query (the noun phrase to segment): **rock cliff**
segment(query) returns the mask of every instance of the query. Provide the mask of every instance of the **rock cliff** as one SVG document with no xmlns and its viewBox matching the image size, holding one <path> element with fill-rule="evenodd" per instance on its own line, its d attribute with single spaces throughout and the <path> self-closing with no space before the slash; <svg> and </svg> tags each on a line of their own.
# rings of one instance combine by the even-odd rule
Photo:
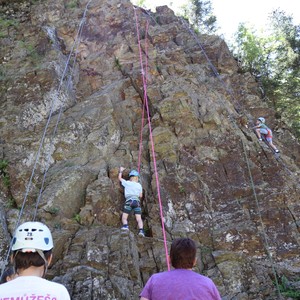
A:
<svg viewBox="0 0 300 300">
<path fill-rule="evenodd" d="M 66 285 L 73 299 L 137 299 L 140 291 L 151 274 L 167 269 L 158 199 L 161 198 L 163 217 L 168 246 L 173 238 L 187 236 L 195 240 L 199 249 L 198 262 L 195 270 L 209 276 L 216 284 L 224 299 L 278 299 L 278 289 L 274 283 L 285 278 L 290 285 L 299 286 L 300 259 L 299 255 L 300 227 L 299 180 L 300 147 L 287 128 L 274 117 L 274 112 L 261 100 L 259 86 L 250 75 L 241 73 L 223 40 L 217 36 L 196 34 L 166 6 L 158 7 L 155 13 L 134 7 L 128 0 L 79 0 L 9 1 L 1 0 L 0 91 L 1 99 L 0 134 L 1 190 L 0 194 L 1 234 L 0 248 L 1 260 L 5 262 L 10 236 L 18 220 L 42 220 L 52 229 L 55 243 L 54 262 L 48 273 L 49 278 Z M 120 164 L 129 170 L 138 166 L 139 149 L 141 149 L 141 180 L 144 190 L 142 202 L 144 222 L 147 238 L 138 237 L 134 217 L 129 222 L 131 232 L 123 237 L 120 232 L 120 217 L 123 201 L 123 195 L 117 177 Z M 274 132 L 274 142 L 282 152 L 277 159 L 265 144 L 259 142 L 251 129 L 257 116 L 264 116 Z M 142 75 L 146 76 L 151 132 L 146 121 L 142 123 L 144 88 Z M 150 134 L 152 133 L 156 164 L 154 164 Z M 138 27 L 142 51 L 139 55 Z M 140 148 L 140 131 L 143 138 Z M 142 56 L 143 68 L 139 65 Z"/>
</svg>

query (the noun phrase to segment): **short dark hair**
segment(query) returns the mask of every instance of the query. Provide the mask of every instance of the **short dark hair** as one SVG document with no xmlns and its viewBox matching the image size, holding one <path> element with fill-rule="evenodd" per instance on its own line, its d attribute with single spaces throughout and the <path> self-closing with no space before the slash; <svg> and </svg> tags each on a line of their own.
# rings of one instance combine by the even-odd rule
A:
<svg viewBox="0 0 300 300">
<path fill-rule="evenodd" d="M 177 269 L 191 269 L 194 265 L 195 260 L 196 256 L 196 246 L 194 241 L 188 238 L 178 238 L 173 241 L 171 247 L 170 252 L 170 256 L 171 262 L 173 267 Z"/>
<path fill-rule="evenodd" d="M 32 266 L 37 267 L 39 267 L 45 265 L 45 262 L 38 252 L 26 252 L 24 253 L 20 251 L 14 251 L 13 255 L 14 263 L 15 268 L 16 272 L 27 269 Z M 44 255 L 47 261 L 49 259 L 52 253 L 52 249 L 47 251 L 43 251 Z"/>
</svg>

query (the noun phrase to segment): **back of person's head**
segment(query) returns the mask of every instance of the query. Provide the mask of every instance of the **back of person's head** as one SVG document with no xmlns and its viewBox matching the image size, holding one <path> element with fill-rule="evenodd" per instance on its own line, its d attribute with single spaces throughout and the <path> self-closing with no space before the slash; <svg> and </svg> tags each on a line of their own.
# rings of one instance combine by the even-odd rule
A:
<svg viewBox="0 0 300 300">
<path fill-rule="evenodd" d="M 49 229 L 45 224 L 38 222 L 26 222 L 18 227 L 13 238 L 12 246 L 14 265 L 16 270 L 26 269 L 32 266 L 37 267 L 43 266 L 43 265 L 47 267 L 49 259 L 52 253 L 53 241 L 51 233 Z"/>
<path fill-rule="evenodd" d="M 18 252 L 18 251 L 13 253 L 14 264 L 17 271 L 27 269 L 32 266 L 37 267 L 43 266 L 47 266 L 49 264 L 47 263 L 51 256 L 52 252 L 50 249 L 50 251 L 44 251 L 42 255 L 40 253 L 36 252 L 27 252 L 29 253 Z"/>
<path fill-rule="evenodd" d="M 196 257 L 196 246 L 193 240 L 192 240 L 188 238 L 178 238 L 173 241 L 171 246 L 170 253 L 170 257 L 172 266 L 177 269 L 191 269 L 194 265 Z"/>
</svg>

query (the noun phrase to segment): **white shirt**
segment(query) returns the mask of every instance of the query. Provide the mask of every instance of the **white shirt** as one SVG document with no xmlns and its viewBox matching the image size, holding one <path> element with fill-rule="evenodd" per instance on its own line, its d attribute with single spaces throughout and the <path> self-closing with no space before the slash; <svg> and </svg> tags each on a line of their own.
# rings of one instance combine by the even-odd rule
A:
<svg viewBox="0 0 300 300">
<path fill-rule="evenodd" d="M 139 197 L 142 192 L 142 187 L 140 183 L 132 181 L 127 181 L 123 179 L 122 178 L 121 183 L 124 188 L 124 195 L 126 199 L 127 199 L 133 196 L 137 197 L 139 200 Z"/>
<path fill-rule="evenodd" d="M 61 284 L 49 281 L 45 279 L 35 276 L 20 276 L 6 283 L 0 285 L 0 299 L 7 299 L 11 300 L 24 299 L 29 299 L 50 300 L 54 299 L 59 300 L 70 300 L 69 294 L 66 288 Z M 35 298 L 32 297 L 35 296 Z"/>
</svg>

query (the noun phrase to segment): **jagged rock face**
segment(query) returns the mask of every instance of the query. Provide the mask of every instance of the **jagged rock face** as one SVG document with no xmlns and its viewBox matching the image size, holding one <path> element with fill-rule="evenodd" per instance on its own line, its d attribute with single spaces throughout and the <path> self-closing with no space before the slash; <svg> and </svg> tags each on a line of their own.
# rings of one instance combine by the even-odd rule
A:
<svg viewBox="0 0 300 300">
<path fill-rule="evenodd" d="M 161 202 L 168 247 L 173 238 L 187 236 L 196 240 L 199 250 L 197 269 L 213 279 L 224 299 L 277 299 L 273 268 L 281 276 L 295 281 L 299 270 L 299 172 L 299 146 L 287 130 L 281 127 L 275 132 L 274 142 L 282 152 L 281 160 L 277 160 L 266 146 L 259 145 L 253 132 L 244 126 L 248 123 L 250 127 L 257 116 L 264 115 L 273 129 L 277 124 L 272 111 L 259 99 L 259 87 L 249 74 L 239 74 L 237 65 L 223 41 L 216 36 L 192 35 L 182 21 L 166 7 L 161 7 L 154 13 L 134 8 L 129 1 L 89 1 L 74 1 L 50 0 L 46 1 L 2 1 L 1 16 L 1 111 L 1 160 L 9 161 L 8 167 L 1 171 L 1 179 L 7 174 L 11 182 L 1 180 L 1 218 L 3 225 L 1 234 L 1 260 L 5 260 L 8 244 L 8 231 L 13 233 L 20 211 L 22 221 L 34 218 L 47 223 L 52 229 L 55 243 L 53 267 L 49 270 L 49 277 L 66 285 L 73 299 L 137 299 L 143 285 L 154 272 L 167 270 L 158 198 Z M 122 165 L 129 169 L 138 167 L 139 149 L 141 149 L 141 182 L 144 188 L 143 215 L 147 238 L 137 237 L 134 216 L 128 221 L 132 232 L 124 236 L 120 234 L 120 214 L 123 202 L 122 190 L 117 179 L 118 167 Z M 137 17 L 141 43 L 144 73 L 147 78 L 147 94 L 158 178 L 156 176 L 147 117 L 142 125 L 144 92 L 141 72 L 135 13 Z M 86 15 L 84 25 L 80 27 L 84 11 Z M 142 131 L 142 147 L 138 146 Z"/>
</svg>

